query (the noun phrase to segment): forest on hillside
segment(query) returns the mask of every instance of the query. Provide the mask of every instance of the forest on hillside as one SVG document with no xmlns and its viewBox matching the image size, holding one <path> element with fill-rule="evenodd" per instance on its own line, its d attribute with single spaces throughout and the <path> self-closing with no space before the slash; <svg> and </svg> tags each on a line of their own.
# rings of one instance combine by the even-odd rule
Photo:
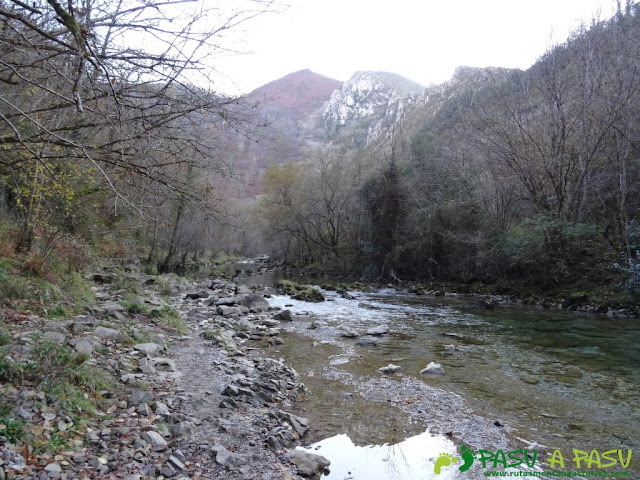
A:
<svg viewBox="0 0 640 480">
<path fill-rule="evenodd" d="M 266 129 L 252 105 L 207 88 L 207 61 L 221 52 L 224 34 L 272 7 L 270 1 L 255 1 L 221 19 L 214 10 L 186 14 L 180 1 L 165 1 L 161 9 L 143 1 L 85 0 L 78 2 L 0 0 L 0 257 L 20 260 L 23 269 L 40 275 L 58 261 L 67 272 L 81 270 L 97 255 L 119 256 L 130 247 L 141 254 L 150 272 L 177 271 L 208 255 L 269 253 L 272 257 L 298 266 L 371 280 L 453 281 L 468 284 L 492 284 L 506 291 L 513 282 L 547 292 L 570 284 L 575 291 L 595 288 L 635 295 L 640 291 L 640 49 L 640 4 L 627 2 L 611 20 L 593 22 L 549 50 L 527 71 L 495 69 L 485 78 L 448 96 L 436 112 L 419 106 L 408 111 L 390 134 L 358 148 L 346 138 L 306 150 L 305 161 L 272 166 L 263 178 L 262 193 L 254 202 L 231 201 L 238 176 L 230 149 L 238 137 L 259 142 Z"/>
<path fill-rule="evenodd" d="M 443 280 L 470 283 L 497 283 L 506 292 L 514 282 L 548 291 L 571 284 L 573 289 L 615 286 L 636 294 L 640 286 L 639 244 L 640 228 L 640 7 L 629 2 L 613 19 L 583 27 L 563 43 L 550 48 L 528 71 L 492 69 L 484 81 L 452 94 L 435 114 L 430 110 L 417 108 L 408 114 L 392 133 L 374 144 L 355 150 L 335 145 L 315 153 L 306 165 L 289 164 L 270 169 L 265 180 L 266 195 L 258 202 L 270 252 L 299 264 L 322 265 L 369 278 Z"/>
<path fill-rule="evenodd" d="M 96 245 L 102 254 L 117 256 L 135 244 L 144 246 L 148 262 L 167 272 L 184 260 L 186 252 L 198 252 L 208 249 L 226 215 L 223 185 L 230 180 L 231 165 L 220 153 L 220 132 L 233 131 L 248 135 L 256 125 L 242 99 L 219 94 L 209 80 L 212 74 L 211 59 L 227 51 L 226 34 L 271 8 L 271 1 L 250 0 L 225 13 L 216 5 L 199 8 L 193 3 L 174 0 L 165 2 L 89 0 L 62 2 L 42 0 L 27 3 L 16 0 L 1 0 L 0 5 L 0 212 L 4 255 L 23 254 L 30 270 L 36 273 L 49 269 L 51 263 L 58 259 L 73 271 L 86 265 Z"/>
</svg>

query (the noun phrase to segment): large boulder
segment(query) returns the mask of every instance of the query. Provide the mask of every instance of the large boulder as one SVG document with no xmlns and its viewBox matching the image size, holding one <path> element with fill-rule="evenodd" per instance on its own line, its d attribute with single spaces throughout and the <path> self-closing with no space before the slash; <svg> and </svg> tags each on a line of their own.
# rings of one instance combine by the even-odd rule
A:
<svg viewBox="0 0 640 480">
<path fill-rule="evenodd" d="M 292 315 L 290 310 L 286 309 L 281 311 L 274 316 L 274 319 L 280 321 L 292 321 Z"/>
<path fill-rule="evenodd" d="M 267 311 L 269 307 L 269 303 L 265 298 L 260 295 L 254 294 L 246 294 L 244 295 L 240 295 L 238 299 L 238 303 L 243 306 L 248 308 L 249 310 L 257 313 Z"/>
<path fill-rule="evenodd" d="M 319 477 L 327 468 L 330 464 L 330 461 L 324 457 L 319 455 L 298 450 L 292 450 L 287 455 L 289 461 L 296 466 L 300 475 L 307 478 Z"/>
</svg>

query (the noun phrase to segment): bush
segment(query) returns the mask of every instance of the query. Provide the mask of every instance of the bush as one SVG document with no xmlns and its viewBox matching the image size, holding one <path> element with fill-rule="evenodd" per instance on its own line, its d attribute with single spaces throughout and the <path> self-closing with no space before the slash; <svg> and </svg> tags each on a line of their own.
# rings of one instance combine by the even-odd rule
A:
<svg viewBox="0 0 640 480">
<path fill-rule="evenodd" d="M 276 283 L 276 288 L 283 293 L 290 295 L 294 299 L 311 302 L 321 302 L 325 300 L 321 292 L 308 285 L 301 285 L 289 280 L 281 280 Z"/>
<path fill-rule="evenodd" d="M 11 404 L 0 401 L 0 436 L 5 437 L 9 443 L 16 445 L 20 444 L 27 436 L 25 429 L 24 431 L 25 422 L 16 419 L 16 417 L 13 406 Z"/>
<path fill-rule="evenodd" d="M 188 332 L 188 328 L 179 312 L 174 308 L 170 306 L 164 306 L 160 309 L 155 309 L 151 311 L 151 317 L 159 319 L 162 327 L 169 330 L 174 330 L 180 335 L 184 335 Z"/>
</svg>

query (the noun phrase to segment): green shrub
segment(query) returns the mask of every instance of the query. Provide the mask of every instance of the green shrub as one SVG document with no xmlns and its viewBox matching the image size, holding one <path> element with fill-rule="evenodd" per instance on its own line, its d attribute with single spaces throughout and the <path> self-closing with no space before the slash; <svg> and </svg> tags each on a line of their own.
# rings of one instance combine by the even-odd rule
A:
<svg viewBox="0 0 640 480">
<path fill-rule="evenodd" d="M 188 328 L 179 312 L 174 308 L 170 306 L 164 306 L 160 309 L 151 310 L 151 317 L 159 319 L 162 327 L 169 330 L 175 330 L 178 334 L 183 335 L 188 332 Z"/>
<path fill-rule="evenodd" d="M 26 424 L 22 421 L 17 419 L 14 412 L 14 408 L 10 403 L 0 402 L 0 435 L 6 438 L 8 442 L 15 445 L 19 445 L 28 436 L 24 428 Z"/>
<path fill-rule="evenodd" d="M 128 313 L 133 314 L 141 314 L 145 315 L 150 316 L 153 310 L 147 305 L 137 300 L 124 300 L 119 303 L 125 308 Z"/>
</svg>

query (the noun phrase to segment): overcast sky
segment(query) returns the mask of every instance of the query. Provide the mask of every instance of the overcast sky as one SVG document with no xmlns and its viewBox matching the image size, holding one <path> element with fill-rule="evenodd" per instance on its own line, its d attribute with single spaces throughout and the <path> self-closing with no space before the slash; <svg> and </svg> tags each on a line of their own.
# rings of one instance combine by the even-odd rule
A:
<svg viewBox="0 0 640 480">
<path fill-rule="evenodd" d="M 231 93 L 245 93 L 292 72 L 307 68 L 338 80 L 347 80 L 356 70 L 373 70 L 394 72 L 425 85 L 442 82 L 451 77 L 455 68 L 460 65 L 480 67 L 491 66 L 527 68 L 554 43 L 562 42 L 582 22 L 589 23 L 594 16 L 609 18 L 615 9 L 615 0 L 289 0 L 289 6 L 280 13 L 262 15 L 245 25 L 245 31 L 234 40 L 236 48 L 250 53 L 216 58 L 214 66 L 228 78 L 217 89 Z"/>
</svg>

